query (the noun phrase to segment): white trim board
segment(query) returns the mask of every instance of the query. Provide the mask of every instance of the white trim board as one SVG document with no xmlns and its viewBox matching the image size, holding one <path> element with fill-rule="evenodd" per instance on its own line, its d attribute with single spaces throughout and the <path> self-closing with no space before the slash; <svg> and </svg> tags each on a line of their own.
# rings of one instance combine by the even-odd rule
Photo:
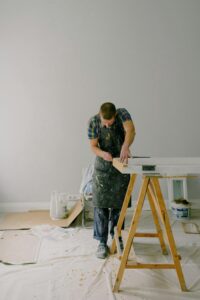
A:
<svg viewBox="0 0 200 300">
<path fill-rule="evenodd" d="M 148 158 L 129 158 L 128 164 L 124 164 L 120 162 L 119 158 L 113 158 L 113 166 L 117 168 L 121 173 L 126 174 L 149 174 L 157 176 L 177 176 L 196 175 L 200 175 L 200 157 L 152 157 Z M 151 167 L 150 169 L 146 167 Z"/>
<path fill-rule="evenodd" d="M 1 213 L 10 212 L 24 212 L 32 210 L 48 210 L 50 207 L 50 202 L 0 202 L 0 211 Z"/>
</svg>

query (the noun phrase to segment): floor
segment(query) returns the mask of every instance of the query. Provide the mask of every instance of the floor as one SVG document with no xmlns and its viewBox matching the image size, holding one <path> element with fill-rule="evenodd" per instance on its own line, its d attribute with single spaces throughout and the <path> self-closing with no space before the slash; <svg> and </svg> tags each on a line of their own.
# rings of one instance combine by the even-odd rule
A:
<svg viewBox="0 0 200 300">
<path fill-rule="evenodd" d="M 144 299 L 155 300 L 196 299 L 200 299 L 200 234 L 188 234 L 184 233 L 181 221 L 177 221 L 170 214 L 172 229 L 175 239 L 178 251 L 182 258 L 181 263 L 189 292 L 182 292 L 179 287 L 176 272 L 172 270 L 125 270 L 124 275 L 119 293 L 112 294 L 112 288 L 116 272 L 119 262 L 115 256 L 110 256 L 104 260 L 96 259 L 95 254 L 97 243 L 92 237 L 92 228 L 72 227 L 68 229 L 63 229 L 57 228 L 52 235 L 52 230 L 45 230 L 41 227 L 34 229 L 28 233 L 37 236 L 40 240 L 40 248 L 37 254 L 37 262 L 32 264 L 14 265 L 0 264 L 0 300 L 61 300 L 65 299 L 76 300 L 114 300 Z M 136 238 L 134 247 L 139 260 L 150 262 L 166 262 L 171 261 L 169 256 L 162 256 L 157 239 L 152 239 Z M 140 231 L 154 231 L 154 226 L 150 211 L 144 211 L 142 215 L 139 227 Z M 192 211 L 191 221 L 200 225 L 200 211 Z M 132 212 L 129 211 L 126 221 L 127 227 L 130 222 Z"/>
</svg>

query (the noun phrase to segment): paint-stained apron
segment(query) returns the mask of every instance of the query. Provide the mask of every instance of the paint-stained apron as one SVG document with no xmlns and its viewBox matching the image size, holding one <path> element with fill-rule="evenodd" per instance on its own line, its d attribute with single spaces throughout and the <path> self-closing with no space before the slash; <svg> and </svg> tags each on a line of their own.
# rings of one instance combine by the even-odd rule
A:
<svg viewBox="0 0 200 300">
<path fill-rule="evenodd" d="M 107 161 L 97 156 L 95 163 L 93 177 L 93 203 L 95 207 L 104 208 L 116 208 L 121 209 L 123 202 L 129 182 L 130 178 L 130 174 L 124 174 L 120 173 L 117 169 L 112 166 L 112 162 Z M 98 139 L 100 149 L 104 151 L 109 152 L 113 157 L 119 157 L 122 145 L 124 141 L 124 135 L 125 137 L 123 126 L 121 121 L 117 118 L 112 126 L 108 128 L 101 126 Z"/>
</svg>

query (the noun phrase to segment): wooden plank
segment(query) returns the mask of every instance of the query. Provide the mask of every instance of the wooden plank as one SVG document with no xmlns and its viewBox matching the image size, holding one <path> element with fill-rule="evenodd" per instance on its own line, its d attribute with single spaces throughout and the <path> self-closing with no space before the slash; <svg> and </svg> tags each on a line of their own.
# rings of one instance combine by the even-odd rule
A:
<svg viewBox="0 0 200 300">
<path fill-rule="evenodd" d="M 1 218 L 0 225 L 0 230 L 22 229 L 29 229 L 37 225 L 48 224 L 52 226 L 67 227 L 72 223 L 81 212 L 83 209 L 83 205 L 82 200 L 81 198 L 71 210 L 70 209 L 69 215 L 67 218 L 58 220 L 53 220 L 50 218 L 50 214 L 49 210 L 38 210 L 19 213 L 11 213 L 5 214 L 5 216 Z"/>
<path fill-rule="evenodd" d="M 120 171 L 120 172 L 124 172 L 123 171 L 127 166 L 127 164 L 125 164 L 121 162 L 120 162 L 119 158 L 113 158 L 113 162 L 112 162 L 114 167 Z"/>
</svg>

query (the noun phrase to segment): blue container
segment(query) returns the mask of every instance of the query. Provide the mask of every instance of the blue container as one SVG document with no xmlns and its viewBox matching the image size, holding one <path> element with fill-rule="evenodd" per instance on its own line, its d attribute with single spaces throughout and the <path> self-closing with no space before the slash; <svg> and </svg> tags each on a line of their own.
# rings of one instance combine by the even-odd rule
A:
<svg viewBox="0 0 200 300">
<path fill-rule="evenodd" d="M 176 218 L 177 219 L 181 220 L 185 219 L 189 219 L 190 217 L 191 207 L 190 203 L 186 204 L 179 203 L 173 202 L 172 201 L 171 209 L 173 214 Z"/>
</svg>

